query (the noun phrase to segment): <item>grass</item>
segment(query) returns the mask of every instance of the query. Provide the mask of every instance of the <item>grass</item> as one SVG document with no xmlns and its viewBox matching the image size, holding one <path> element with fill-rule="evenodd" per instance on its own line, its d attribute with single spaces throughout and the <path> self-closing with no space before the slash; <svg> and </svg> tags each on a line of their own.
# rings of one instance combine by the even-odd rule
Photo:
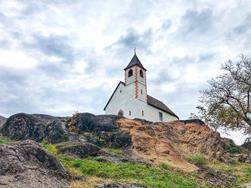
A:
<svg viewBox="0 0 251 188">
<path fill-rule="evenodd" d="M 108 153 L 118 155 L 123 155 L 124 153 L 124 151 L 122 149 L 118 148 L 104 148 L 103 150 L 107 152 Z"/>
<path fill-rule="evenodd" d="M 196 155 L 189 156 L 187 159 L 188 161 L 198 166 L 203 166 L 207 165 L 207 161 L 205 157 L 203 156 L 205 155 L 199 154 L 194 154 Z"/>
<path fill-rule="evenodd" d="M 42 141 L 41 146 L 42 144 L 42 147 L 50 153 L 56 156 L 57 154 L 58 156 L 58 151 L 55 145 L 53 144 L 47 143 L 46 141 Z"/>
<path fill-rule="evenodd" d="M 0 144 L 5 144 L 9 143 L 9 139 L 5 137 L 1 136 L 0 137 Z"/>
<path fill-rule="evenodd" d="M 138 183 L 148 187 L 159 188 L 204 188 L 208 186 L 202 180 L 198 180 L 197 175 L 195 174 L 189 174 L 176 170 L 165 164 L 160 164 L 160 167 L 147 166 L 142 164 L 128 163 L 120 163 L 120 164 L 105 162 L 101 162 L 90 158 L 86 159 L 77 159 L 65 156 L 66 155 L 59 154 L 55 145 L 44 142 L 42 142 L 42 146 L 50 153 L 56 156 L 64 167 L 74 176 L 83 176 L 87 178 L 84 180 L 75 181 L 71 182 L 70 188 L 87 188 L 91 188 L 100 183 L 110 182 Z M 244 183 L 251 182 L 251 164 L 241 164 L 237 163 L 227 164 L 219 162 L 209 163 L 203 155 L 198 154 L 191 156 L 187 159 L 191 162 L 198 165 L 206 165 L 211 168 L 221 171 L 228 174 L 233 175 L 237 178 L 238 185 L 243 185 Z M 118 149 L 105 148 L 106 152 L 122 155 L 123 150 Z M 0 137 L 1 142 L 7 142 L 7 141 Z"/>
<path fill-rule="evenodd" d="M 148 187 L 169 188 L 186 188 L 207 187 L 203 183 L 199 183 L 195 178 L 190 175 L 184 173 L 173 171 L 168 170 L 164 168 L 152 167 L 148 167 L 144 165 L 140 164 L 124 163 L 118 164 L 106 162 L 100 162 L 89 159 L 79 160 L 81 159 L 75 159 L 73 160 L 64 158 L 67 162 L 68 167 L 72 167 L 76 168 L 80 170 L 82 174 L 91 177 L 98 177 L 104 179 L 111 179 L 115 181 L 130 182 L 139 183 L 144 185 Z M 66 163 L 65 161 L 62 163 Z"/>
<path fill-rule="evenodd" d="M 251 164 L 243 164 L 239 163 L 233 164 L 228 164 L 217 162 L 211 164 L 208 166 L 214 169 L 222 171 L 228 174 L 230 174 L 236 176 L 237 180 L 237 183 L 240 185 L 246 183 L 251 182 Z"/>
<path fill-rule="evenodd" d="M 118 164 L 93 160 L 91 158 L 87 159 L 76 159 L 59 154 L 55 145 L 44 142 L 42 142 L 42 147 L 50 153 L 56 156 L 64 167 L 73 175 L 78 176 L 85 176 L 88 178 L 83 181 L 75 181 L 71 182 L 70 188 L 91 187 L 95 187 L 95 185 L 101 182 L 113 181 L 117 182 L 132 183 L 138 183 L 144 185 L 148 187 L 169 188 L 206 188 L 206 186 L 197 179 L 191 175 L 181 172 L 173 170 L 167 165 L 163 164 L 158 167 L 149 167 L 142 164 L 128 163 L 122 163 Z M 109 152 L 118 154 L 122 154 L 123 150 L 108 148 Z"/>
</svg>

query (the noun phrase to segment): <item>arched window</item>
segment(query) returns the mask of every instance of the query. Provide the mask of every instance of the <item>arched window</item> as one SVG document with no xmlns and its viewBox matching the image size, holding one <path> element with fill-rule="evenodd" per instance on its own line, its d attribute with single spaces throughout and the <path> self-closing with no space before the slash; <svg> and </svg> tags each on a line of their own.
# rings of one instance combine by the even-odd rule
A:
<svg viewBox="0 0 251 188">
<path fill-rule="evenodd" d="M 144 78 L 142 77 L 144 77 L 143 72 L 141 69 L 140 71 L 139 74 L 140 72 L 140 77 Z"/>
<path fill-rule="evenodd" d="M 133 74 L 133 70 L 131 68 L 128 73 L 128 77 L 131 77 Z"/>
</svg>

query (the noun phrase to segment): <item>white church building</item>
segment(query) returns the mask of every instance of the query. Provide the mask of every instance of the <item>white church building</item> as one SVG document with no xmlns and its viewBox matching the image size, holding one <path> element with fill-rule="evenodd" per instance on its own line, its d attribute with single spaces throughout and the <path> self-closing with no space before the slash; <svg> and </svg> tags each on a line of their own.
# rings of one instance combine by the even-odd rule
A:
<svg viewBox="0 0 251 188">
<path fill-rule="evenodd" d="M 104 109 L 106 114 L 114 114 L 126 117 L 132 119 L 136 118 L 143 119 L 154 122 L 169 121 L 173 121 L 179 119 L 177 115 L 171 110 L 162 102 L 151 96 L 147 94 L 147 89 L 146 70 L 140 61 L 135 53 L 133 57 L 130 62 L 124 70 L 125 72 L 125 82 L 120 81 L 107 103 Z"/>
</svg>

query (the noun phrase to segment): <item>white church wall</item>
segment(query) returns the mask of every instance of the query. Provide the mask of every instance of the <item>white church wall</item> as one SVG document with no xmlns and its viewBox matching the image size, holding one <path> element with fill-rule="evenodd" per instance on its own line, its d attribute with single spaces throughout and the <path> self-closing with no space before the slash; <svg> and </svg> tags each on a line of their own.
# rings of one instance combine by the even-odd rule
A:
<svg viewBox="0 0 251 188">
<path fill-rule="evenodd" d="M 144 70 L 140 68 L 137 69 L 138 71 L 137 75 L 138 73 L 138 81 L 143 84 L 147 84 L 144 82 L 146 81 L 145 78 L 146 75 Z M 140 75 L 140 70 L 142 70 L 143 74 L 143 79 Z"/>
<path fill-rule="evenodd" d="M 124 117 L 132 119 L 136 118 L 145 119 L 149 121 L 157 122 L 160 121 L 159 116 L 159 112 L 162 112 L 163 116 L 163 121 L 170 121 L 177 120 L 177 118 L 163 111 L 153 107 L 149 105 L 146 102 L 136 99 L 135 98 L 133 90 L 134 91 L 135 84 L 130 84 L 126 87 L 122 84 L 120 84 L 118 88 L 114 94 L 111 100 L 106 109 L 106 114 L 118 114 L 119 110 L 123 110 Z M 131 114 L 130 116 L 129 112 L 130 110 Z M 143 113 L 142 115 L 142 111 L 144 111 Z"/>
<path fill-rule="evenodd" d="M 137 87 L 138 91 L 138 99 L 143 101 L 146 102 L 147 98 L 147 93 L 145 85 L 144 85 L 140 83 L 138 83 L 138 89 Z"/>
</svg>

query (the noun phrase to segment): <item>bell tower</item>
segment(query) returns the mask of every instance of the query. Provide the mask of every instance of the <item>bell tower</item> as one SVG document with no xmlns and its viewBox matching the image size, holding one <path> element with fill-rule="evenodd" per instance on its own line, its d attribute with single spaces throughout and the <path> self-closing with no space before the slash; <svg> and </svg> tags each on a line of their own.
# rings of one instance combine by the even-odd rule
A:
<svg viewBox="0 0 251 188">
<path fill-rule="evenodd" d="M 133 57 L 130 62 L 124 70 L 125 72 L 125 84 L 126 86 L 131 88 L 131 90 L 129 91 L 133 92 L 134 99 L 135 98 L 141 100 L 145 102 L 147 101 L 147 92 L 146 73 L 147 70 L 146 70 L 138 58 L 135 52 Z"/>
</svg>

